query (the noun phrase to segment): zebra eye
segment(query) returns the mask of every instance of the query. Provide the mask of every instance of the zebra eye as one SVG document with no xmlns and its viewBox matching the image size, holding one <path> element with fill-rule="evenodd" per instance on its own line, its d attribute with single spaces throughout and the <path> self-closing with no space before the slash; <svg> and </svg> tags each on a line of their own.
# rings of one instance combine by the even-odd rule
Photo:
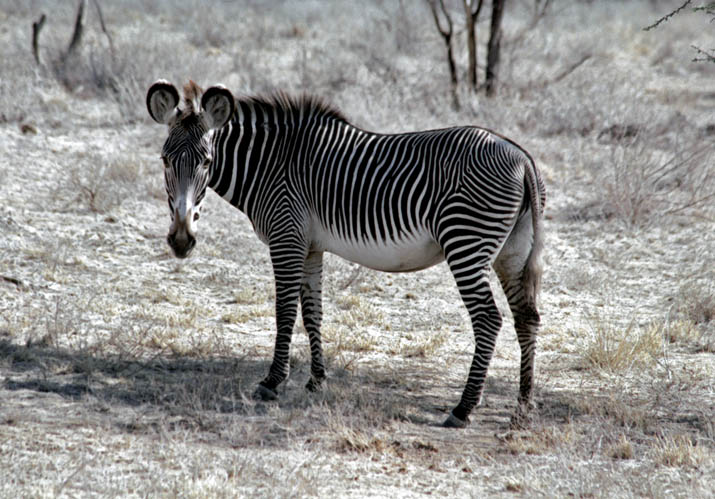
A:
<svg viewBox="0 0 715 499">
<path fill-rule="evenodd" d="M 205 158 L 202 164 L 202 165 L 204 168 L 208 168 L 210 165 L 213 157 L 209 156 Z"/>
<path fill-rule="evenodd" d="M 195 213 L 194 213 L 193 217 L 193 221 L 198 221 L 200 217 L 199 213 L 197 212 Z"/>
<path fill-rule="evenodd" d="M 168 160 L 165 156 L 162 156 L 161 158 L 164 164 L 165 169 L 166 168 L 169 168 L 170 164 Z"/>
</svg>

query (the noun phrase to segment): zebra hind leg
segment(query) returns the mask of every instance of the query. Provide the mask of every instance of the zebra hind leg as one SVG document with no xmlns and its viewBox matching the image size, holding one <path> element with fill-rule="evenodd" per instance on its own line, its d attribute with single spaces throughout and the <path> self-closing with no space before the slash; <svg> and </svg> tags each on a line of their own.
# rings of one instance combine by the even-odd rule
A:
<svg viewBox="0 0 715 499">
<path fill-rule="evenodd" d="M 524 285 L 525 281 L 539 282 L 541 270 L 539 264 L 529 269 L 527 262 L 531 249 L 533 234 L 530 216 L 524 216 L 518 222 L 494 263 L 494 267 L 509 303 L 514 319 L 516 333 L 521 351 L 520 384 L 517 407 L 510 424 L 515 427 L 522 427 L 528 425 L 528 416 L 533 403 L 532 396 L 534 381 L 534 361 L 536 345 L 537 331 L 540 324 L 540 317 L 537 309 L 536 296 L 528 292 Z"/>
<path fill-rule="evenodd" d="M 311 354 L 311 376 L 306 385 L 306 389 L 311 392 L 318 391 L 326 377 L 321 341 L 320 329 L 322 320 L 322 303 L 321 288 L 323 252 L 311 252 L 305 260 L 304 275 L 300 293 L 301 308 L 304 326 L 308 334 Z"/>
<path fill-rule="evenodd" d="M 489 284 L 486 266 L 477 271 L 475 276 L 471 273 L 465 274 L 457 269 L 450 263 L 464 303 L 470 315 L 475 338 L 475 350 L 471 364 L 468 379 L 459 403 L 452 411 L 442 426 L 460 428 L 466 427 L 469 422 L 468 416 L 473 409 L 481 400 L 485 380 L 489 364 L 494 350 L 496 339 L 502 323 L 501 315 L 496 305 Z"/>
<path fill-rule="evenodd" d="M 470 317 L 475 340 L 474 352 L 466 385 L 459 403 L 452 411 L 447 420 L 442 424 L 446 427 L 464 427 L 469 423 L 468 416 L 481 399 L 487 372 L 494 350 L 497 336 L 502 324 L 502 318 L 494 299 L 489 282 L 489 274 L 490 264 L 509 232 L 510 224 L 505 220 L 502 212 L 490 214 L 494 207 L 483 206 L 481 202 L 457 194 L 439 215 L 440 223 L 437 228 L 438 239 Z M 503 235 L 495 234 L 493 227 L 504 226 Z M 490 233 L 485 234 L 481 225 L 492 228 Z M 474 220 L 482 220 L 481 224 L 477 224 Z"/>
</svg>

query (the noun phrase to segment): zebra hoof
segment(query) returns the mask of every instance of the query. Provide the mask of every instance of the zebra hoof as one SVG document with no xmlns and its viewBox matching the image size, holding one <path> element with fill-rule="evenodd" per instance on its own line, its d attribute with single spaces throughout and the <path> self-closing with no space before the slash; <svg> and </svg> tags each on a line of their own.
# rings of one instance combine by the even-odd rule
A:
<svg viewBox="0 0 715 499">
<path fill-rule="evenodd" d="M 468 417 L 463 420 L 458 418 L 451 413 L 448 418 L 444 422 L 442 426 L 446 428 L 466 428 L 470 422 Z"/>
<path fill-rule="evenodd" d="M 266 387 L 261 384 L 260 383 L 252 395 L 255 400 L 268 401 L 276 400 L 278 396 L 276 391 Z"/>
<path fill-rule="evenodd" d="M 323 379 L 316 379 L 312 377 L 311 377 L 307 383 L 305 387 L 305 389 L 309 392 L 313 393 L 321 391 L 323 386 Z"/>
<path fill-rule="evenodd" d="M 528 429 L 531 425 L 533 419 L 531 414 L 529 410 L 532 407 L 528 406 L 519 405 L 517 409 L 510 419 L 510 429 L 515 430 L 521 430 Z"/>
</svg>

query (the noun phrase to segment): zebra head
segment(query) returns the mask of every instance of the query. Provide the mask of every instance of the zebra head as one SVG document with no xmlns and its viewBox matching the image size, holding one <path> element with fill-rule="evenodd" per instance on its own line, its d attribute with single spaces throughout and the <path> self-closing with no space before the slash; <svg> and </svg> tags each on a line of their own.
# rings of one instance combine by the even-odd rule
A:
<svg viewBox="0 0 715 499">
<path fill-rule="evenodd" d="M 147 94 L 147 107 L 150 115 L 157 123 L 169 125 L 169 134 L 163 147 L 161 158 L 164 164 L 165 187 L 172 221 L 166 241 L 178 258 L 188 257 L 196 242 L 195 237 L 199 216 L 209 179 L 212 160 L 210 143 L 211 131 L 223 127 L 229 120 L 235 108 L 233 95 L 223 86 L 214 86 L 204 92 L 192 81 L 184 87 L 184 104 L 180 107 L 179 94 L 175 86 L 164 80 L 159 80 L 150 87 Z"/>
</svg>

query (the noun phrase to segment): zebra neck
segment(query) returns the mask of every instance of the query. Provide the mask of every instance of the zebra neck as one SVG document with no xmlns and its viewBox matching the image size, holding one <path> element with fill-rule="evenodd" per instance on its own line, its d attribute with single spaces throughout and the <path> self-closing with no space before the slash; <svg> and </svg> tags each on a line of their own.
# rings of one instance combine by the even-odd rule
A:
<svg viewBox="0 0 715 499">
<path fill-rule="evenodd" d="M 334 111 L 326 108 L 318 101 L 307 99 L 297 101 L 285 100 L 238 100 L 236 110 L 229 124 L 214 133 L 212 140 L 213 163 L 209 186 L 221 196 L 253 219 L 271 208 L 270 203 L 276 200 L 275 196 L 280 190 L 280 183 L 285 181 L 288 166 L 311 161 L 308 156 L 318 154 L 317 129 L 329 130 L 334 134 L 337 128 L 353 128 Z"/>
<path fill-rule="evenodd" d="M 286 144 L 292 142 L 290 129 L 283 124 L 271 119 L 265 112 L 240 102 L 238 108 L 231 122 L 221 129 L 216 131 L 212 140 L 213 165 L 209 186 L 226 200 L 250 216 L 258 201 L 256 197 L 266 190 L 266 183 L 275 179 L 276 169 L 280 168 L 286 155 Z"/>
</svg>

